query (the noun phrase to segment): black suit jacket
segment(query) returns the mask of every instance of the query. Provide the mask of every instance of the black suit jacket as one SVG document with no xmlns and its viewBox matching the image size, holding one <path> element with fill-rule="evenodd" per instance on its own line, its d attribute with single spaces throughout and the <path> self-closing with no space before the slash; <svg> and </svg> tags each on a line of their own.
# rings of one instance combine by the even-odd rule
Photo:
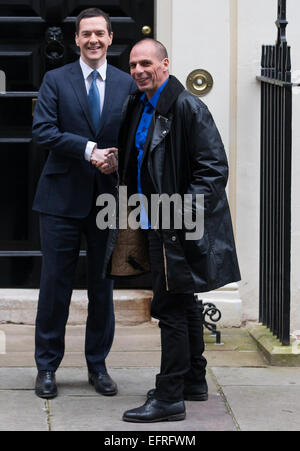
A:
<svg viewBox="0 0 300 451">
<path fill-rule="evenodd" d="M 107 176 L 102 174 L 85 160 L 85 152 L 87 141 L 97 142 L 99 148 L 117 147 L 118 137 L 121 119 L 122 107 L 128 95 L 137 89 L 129 75 L 108 64 L 105 93 L 105 99 L 99 129 L 95 130 L 93 126 L 85 83 L 79 61 L 46 73 L 40 90 L 33 121 L 33 138 L 40 147 L 51 150 L 39 181 L 33 207 L 35 211 L 58 216 L 77 218 L 82 218 L 88 215 L 92 207 L 95 185 L 99 195 L 103 192 L 115 194 L 117 182 L 116 174 Z"/>
</svg>

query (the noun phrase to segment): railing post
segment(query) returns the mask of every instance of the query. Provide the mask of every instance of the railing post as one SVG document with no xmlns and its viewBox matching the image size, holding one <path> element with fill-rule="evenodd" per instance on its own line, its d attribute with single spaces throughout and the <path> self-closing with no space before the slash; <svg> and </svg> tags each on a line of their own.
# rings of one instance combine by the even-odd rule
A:
<svg viewBox="0 0 300 451">
<path fill-rule="evenodd" d="M 259 292 L 260 300 L 259 315 L 260 321 L 270 329 L 281 341 L 283 345 L 290 345 L 290 288 L 291 214 L 291 173 L 292 151 L 292 95 L 290 47 L 288 47 L 286 37 L 286 28 L 288 23 L 286 19 L 286 0 L 278 0 L 278 17 L 276 23 L 278 30 L 277 42 L 274 46 L 262 46 L 261 76 L 256 78 L 261 81 L 261 170 L 260 225 L 260 287 Z"/>
</svg>

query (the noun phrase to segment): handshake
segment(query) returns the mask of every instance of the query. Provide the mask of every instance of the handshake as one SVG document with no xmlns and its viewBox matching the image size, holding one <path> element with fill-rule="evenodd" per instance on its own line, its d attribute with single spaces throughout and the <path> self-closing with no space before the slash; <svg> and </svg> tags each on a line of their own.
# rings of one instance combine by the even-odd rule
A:
<svg viewBox="0 0 300 451">
<path fill-rule="evenodd" d="M 95 147 L 91 155 L 91 164 L 103 173 L 103 174 L 108 175 L 113 173 L 117 171 L 118 167 L 118 149 L 116 148 L 99 149 Z"/>
</svg>

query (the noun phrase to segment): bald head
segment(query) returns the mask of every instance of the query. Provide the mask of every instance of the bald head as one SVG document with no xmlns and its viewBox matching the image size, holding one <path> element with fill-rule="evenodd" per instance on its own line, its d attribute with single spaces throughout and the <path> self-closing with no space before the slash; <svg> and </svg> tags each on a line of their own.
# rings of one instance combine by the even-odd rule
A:
<svg viewBox="0 0 300 451">
<path fill-rule="evenodd" d="M 134 45 L 132 51 L 135 47 L 145 45 L 152 46 L 155 53 L 158 59 L 161 61 L 166 58 L 168 59 L 168 52 L 166 48 L 160 41 L 150 38 L 145 38 Z"/>
</svg>

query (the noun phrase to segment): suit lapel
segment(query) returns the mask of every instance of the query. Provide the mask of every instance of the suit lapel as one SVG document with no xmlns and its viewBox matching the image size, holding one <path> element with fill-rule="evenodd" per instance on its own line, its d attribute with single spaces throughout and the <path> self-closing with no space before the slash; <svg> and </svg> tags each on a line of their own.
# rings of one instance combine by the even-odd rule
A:
<svg viewBox="0 0 300 451">
<path fill-rule="evenodd" d="M 70 74 L 70 78 L 72 86 L 75 92 L 77 98 L 80 104 L 87 121 L 94 134 L 95 132 L 90 112 L 90 107 L 89 103 L 85 84 L 84 79 L 80 65 L 79 60 L 71 66 Z"/>
</svg>

